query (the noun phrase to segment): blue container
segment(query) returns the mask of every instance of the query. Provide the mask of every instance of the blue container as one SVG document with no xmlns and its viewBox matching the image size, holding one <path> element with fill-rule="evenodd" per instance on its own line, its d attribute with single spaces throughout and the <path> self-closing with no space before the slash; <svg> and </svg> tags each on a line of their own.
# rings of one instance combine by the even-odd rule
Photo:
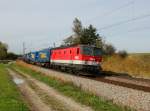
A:
<svg viewBox="0 0 150 111">
<path fill-rule="evenodd" d="M 46 49 L 45 49 L 38 51 L 38 57 L 37 62 L 40 63 L 49 63 L 50 61 L 51 54 L 51 50 L 52 49 L 48 48 Z"/>
<path fill-rule="evenodd" d="M 37 62 L 39 54 L 37 53 L 39 52 L 33 52 L 29 53 L 29 59 L 30 61 L 35 63 L 36 62 Z"/>
</svg>

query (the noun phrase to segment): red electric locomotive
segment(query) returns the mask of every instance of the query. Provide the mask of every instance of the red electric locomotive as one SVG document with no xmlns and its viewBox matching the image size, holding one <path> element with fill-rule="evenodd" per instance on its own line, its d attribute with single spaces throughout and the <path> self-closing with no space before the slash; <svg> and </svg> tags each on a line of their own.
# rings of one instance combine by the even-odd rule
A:
<svg viewBox="0 0 150 111">
<path fill-rule="evenodd" d="M 63 47 L 55 48 L 51 50 L 51 54 L 50 63 L 52 67 L 58 67 L 56 68 L 67 69 L 68 71 L 68 68 L 73 69 L 71 70 L 76 71 L 99 72 L 101 69 L 100 64 L 102 60 L 102 57 L 101 50 L 102 49 L 91 46 L 85 45 L 73 45 L 75 46 Z"/>
</svg>

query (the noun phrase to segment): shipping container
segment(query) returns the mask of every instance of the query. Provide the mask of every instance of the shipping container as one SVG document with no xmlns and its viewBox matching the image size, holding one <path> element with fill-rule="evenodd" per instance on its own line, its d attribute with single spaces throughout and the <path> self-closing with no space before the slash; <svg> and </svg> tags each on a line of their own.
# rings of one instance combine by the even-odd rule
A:
<svg viewBox="0 0 150 111">
<path fill-rule="evenodd" d="M 38 51 L 38 55 L 37 62 L 41 65 L 46 66 L 44 65 L 49 65 L 50 63 L 51 54 L 51 50 L 52 49 L 48 48 L 46 49 L 45 49 Z"/>
<path fill-rule="evenodd" d="M 37 51 L 35 52 L 33 52 L 29 53 L 29 57 L 31 62 L 36 63 L 38 59 L 39 55 L 39 52 Z"/>
</svg>

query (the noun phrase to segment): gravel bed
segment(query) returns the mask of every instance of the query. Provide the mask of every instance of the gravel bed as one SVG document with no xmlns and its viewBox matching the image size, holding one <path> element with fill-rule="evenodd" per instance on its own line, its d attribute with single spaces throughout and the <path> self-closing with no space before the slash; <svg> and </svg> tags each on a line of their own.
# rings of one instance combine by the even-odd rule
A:
<svg viewBox="0 0 150 111">
<path fill-rule="evenodd" d="M 88 91 L 96 95 L 104 98 L 105 99 L 112 100 L 114 103 L 122 105 L 131 107 L 132 108 L 137 110 L 138 111 L 150 111 L 150 93 L 148 92 L 141 91 L 129 88 L 124 87 L 111 84 L 101 82 L 89 79 L 79 77 L 56 71 L 43 68 L 31 65 L 28 65 L 24 63 L 21 63 L 21 65 L 26 65 L 24 66 L 29 67 L 36 71 L 41 72 L 46 75 L 53 77 L 54 77 L 63 81 L 67 82 L 71 82 L 75 85 L 79 87 L 81 87 L 82 90 Z"/>
</svg>

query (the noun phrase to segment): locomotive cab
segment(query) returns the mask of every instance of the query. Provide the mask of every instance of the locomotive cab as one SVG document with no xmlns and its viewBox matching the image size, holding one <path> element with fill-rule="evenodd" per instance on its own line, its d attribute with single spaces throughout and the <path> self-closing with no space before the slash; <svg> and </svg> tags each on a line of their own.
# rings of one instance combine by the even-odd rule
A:
<svg viewBox="0 0 150 111">
<path fill-rule="evenodd" d="M 83 64 L 81 64 L 79 69 L 82 70 L 86 71 L 90 72 L 88 71 L 92 72 L 96 72 L 101 70 L 100 63 L 102 61 L 102 57 L 100 56 L 102 56 L 102 52 L 100 48 L 90 46 L 86 45 L 81 45 L 80 48 L 80 52 L 81 56 L 80 54 L 80 59 L 82 63 Z"/>
</svg>

